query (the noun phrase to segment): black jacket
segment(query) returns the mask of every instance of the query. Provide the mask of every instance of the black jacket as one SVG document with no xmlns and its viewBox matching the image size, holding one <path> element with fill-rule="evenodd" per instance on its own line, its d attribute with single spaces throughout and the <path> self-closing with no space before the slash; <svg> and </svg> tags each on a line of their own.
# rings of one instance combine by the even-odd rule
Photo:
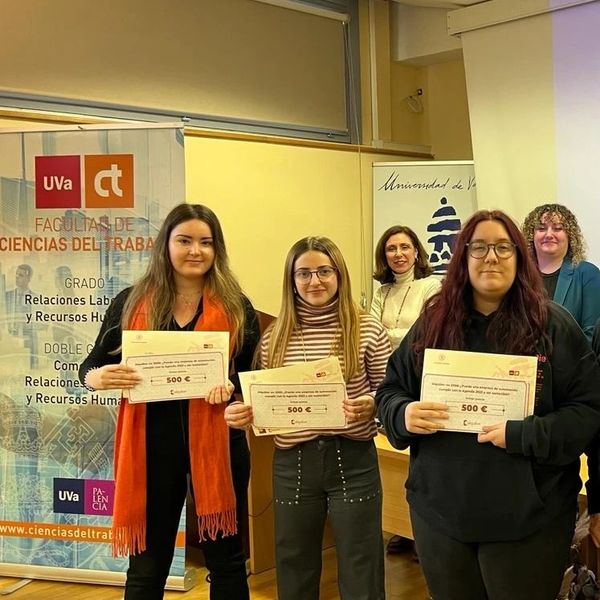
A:
<svg viewBox="0 0 600 600">
<path fill-rule="evenodd" d="M 79 378 L 83 384 L 86 375 L 89 370 L 109 364 L 117 364 L 121 362 L 122 358 L 120 350 L 122 337 L 121 320 L 125 303 L 130 293 L 132 288 L 127 288 L 116 296 L 107 309 L 104 319 L 95 343 L 90 353 L 80 366 L 79 371 Z M 233 359 L 234 374 L 229 376 L 235 387 L 237 393 L 241 393 L 237 372 L 251 370 L 255 351 L 260 335 L 258 317 L 248 298 L 244 298 L 245 318 L 244 342 L 241 348 L 236 350 Z M 167 419 L 168 415 L 167 411 L 177 408 L 174 419 L 178 419 L 180 401 L 165 401 L 158 403 L 152 403 L 152 411 L 160 412 L 160 418 Z M 168 330 L 191 330 L 200 314 L 202 302 L 200 304 L 199 311 L 194 319 L 186 326 L 182 328 L 173 322 Z M 230 429 L 230 438 L 246 437 L 243 430 Z"/>
<path fill-rule="evenodd" d="M 554 303 L 550 303 L 547 330 L 552 346 L 551 352 L 547 352 L 547 344 L 540 342 L 538 350 L 538 372 L 534 414 L 521 421 L 508 421 L 506 429 L 506 451 L 489 443 L 479 444 L 474 433 L 438 432 L 431 435 L 410 434 L 405 428 L 404 414 L 407 404 L 420 398 L 422 368 L 412 347 L 421 320 L 416 323 L 389 361 L 386 375 L 377 392 L 378 412 L 391 443 L 398 448 L 411 448 L 407 498 L 413 510 L 445 534 L 464 542 L 516 540 L 526 537 L 566 511 L 574 510 L 581 485 L 579 474 L 579 457 L 600 429 L 600 368 L 584 334 L 568 312 Z M 464 350 L 479 352 L 501 352 L 486 335 L 491 317 L 473 311 L 466 326 Z"/>
</svg>

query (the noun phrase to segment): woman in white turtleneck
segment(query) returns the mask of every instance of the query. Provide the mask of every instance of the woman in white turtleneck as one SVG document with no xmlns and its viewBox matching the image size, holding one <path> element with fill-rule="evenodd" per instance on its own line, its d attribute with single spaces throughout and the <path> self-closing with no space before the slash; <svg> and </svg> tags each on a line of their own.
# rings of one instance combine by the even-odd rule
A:
<svg viewBox="0 0 600 600">
<path fill-rule="evenodd" d="M 439 279 L 431 276 L 432 270 L 425 252 L 416 234 L 409 227 L 397 225 L 386 230 L 378 242 L 375 253 L 375 272 L 373 277 L 383 285 L 375 292 L 371 306 L 371 314 L 381 321 L 388 333 L 393 349 L 399 346 L 402 340 L 419 315 L 426 301 L 440 289 L 441 283 Z"/>
</svg>

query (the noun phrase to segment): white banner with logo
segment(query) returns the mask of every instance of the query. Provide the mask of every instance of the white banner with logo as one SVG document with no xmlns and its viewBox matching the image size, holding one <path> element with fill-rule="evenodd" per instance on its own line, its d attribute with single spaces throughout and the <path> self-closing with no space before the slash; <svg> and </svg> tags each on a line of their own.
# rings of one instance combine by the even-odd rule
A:
<svg viewBox="0 0 600 600">
<path fill-rule="evenodd" d="M 168 210 L 185 199 L 183 131 L 179 125 L 77 127 L 50 131 L 0 132 L 0 483 L 0 574 L 6 575 L 109 582 L 120 581 L 128 561 L 111 557 L 110 528 L 114 487 L 112 477 L 114 432 L 119 401 L 118 393 L 89 393 L 78 381 L 78 366 L 88 353 L 98 333 L 107 306 L 117 293 L 131 284 L 145 271 L 156 234 Z M 185 563 L 182 531 L 171 574 L 183 578 Z"/>
<path fill-rule="evenodd" d="M 445 275 L 452 253 L 454 241 L 464 221 L 477 209 L 476 198 L 476 186 L 473 161 L 424 161 L 420 162 L 373 163 L 373 242 L 374 248 L 385 230 L 394 225 L 408 226 L 416 233 L 429 256 L 429 260 L 435 274 L 441 276 Z"/>
</svg>

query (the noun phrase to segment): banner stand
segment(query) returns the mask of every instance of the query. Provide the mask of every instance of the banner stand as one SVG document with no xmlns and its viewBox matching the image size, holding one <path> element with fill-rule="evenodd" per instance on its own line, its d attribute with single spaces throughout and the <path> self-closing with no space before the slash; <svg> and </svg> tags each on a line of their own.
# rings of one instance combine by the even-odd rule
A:
<svg viewBox="0 0 600 600">
<path fill-rule="evenodd" d="M 8 595 L 13 593 L 22 588 L 33 581 L 32 579 L 22 579 L 15 583 L 6 586 L 0 589 L 0 596 Z"/>
<path fill-rule="evenodd" d="M 0 563 L 0 576 L 9 577 L 18 577 L 24 580 L 16 584 L 12 584 L 6 588 L 0 589 L 0 595 L 11 593 L 34 579 L 39 579 L 77 583 L 97 584 L 117 586 L 124 586 L 126 573 L 83 569 L 49 567 L 6 563 Z M 168 576 L 166 590 L 177 591 L 188 591 L 195 586 L 198 580 L 196 568 L 186 568 L 183 576 Z"/>
<path fill-rule="evenodd" d="M 0 358 L 0 496 L 0 576 L 123 586 L 128 558 L 112 556 L 111 525 L 114 502 L 113 454 L 120 390 L 90 391 L 79 382 L 78 368 L 93 347 L 108 306 L 122 290 L 132 285 L 148 268 L 155 238 L 167 213 L 185 198 L 184 140 L 182 123 L 122 123 L 29 130 L 0 130 Z M 185 564 L 185 513 L 183 509 L 167 590 L 189 590 L 198 578 Z M 12 593 L 3 589 L 0 596 Z"/>
</svg>

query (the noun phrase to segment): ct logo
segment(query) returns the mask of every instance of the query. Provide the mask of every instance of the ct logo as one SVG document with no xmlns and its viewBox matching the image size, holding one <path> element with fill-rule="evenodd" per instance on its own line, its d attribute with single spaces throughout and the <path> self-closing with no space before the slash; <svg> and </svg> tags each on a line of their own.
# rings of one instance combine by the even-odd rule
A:
<svg viewBox="0 0 600 600">
<path fill-rule="evenodd" d="M 88 155 L 84 157 L 85 181 L 85 207 L 90 208 L 133 208 L 134 204 L 133 189 L 133 154 L 106 154 L 104 155 Z"/>
<path fill-rule="evenodd" d="M 97 195 L 104 197 L 109 197 L 109 189 L 102 186 L 103 180 L 108 179 L 111 191 L 117 196 L 122 197 L 123 195 L 123 191 L 119 186 L 119 180 L 123 174 L 122 170 L 119 169 L 117 164 L 111 164 L 111 168 L 109 169 L 99 171 L 94 178 L 94 188 Z"/>
</svg>

